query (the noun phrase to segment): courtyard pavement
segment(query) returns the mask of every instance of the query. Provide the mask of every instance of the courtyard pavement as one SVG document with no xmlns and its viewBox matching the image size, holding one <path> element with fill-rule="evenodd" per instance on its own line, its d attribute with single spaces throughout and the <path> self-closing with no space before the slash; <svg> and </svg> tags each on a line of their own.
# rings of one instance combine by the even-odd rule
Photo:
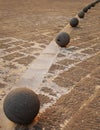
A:
<svg viewBox="0 0 100 130">
<path fill-rule="evenodd" d="M 40 112 L 38 116 L 38 120 L 36 125 L 31 125 L 29 130 L 94 130 L 100 130 L 100 13 L 99 9 L 100 7 L 100 3 L 94 7 L 87 12 L 84 19 L 80 20 L 78 27 L 74 28 L 70 27 L 71 31 L 70 34 L 71 40 L 67 48 L 59 48 L 57 45 L 58 51 L 56 57 L 52 61 L 49 67 L 47 72 L 43 76 L 43 80 L 40 82 L 39 89 L 33 88 L 29 86 L 32 89 L 38 94 L 41 104 Z M 69 22 L 72 17 L 76 16 L 79 11 L 86 5 L 93 1 L 87 0 L 83 2 L 83 4 L 81 0 L 76 0 L 76 2 L 63 0 L 62 2 L 56 1 L 43 0 L 39 3 L 34 0 L 30 0 L 27 2 L 20 2 L 15 0 L 12 2 L 9 0 L 1 0 L 0 3 L 0 61 L 0 112 L 1 110 L 0 119 L 0 130 L 13 130 L 13 125 L 5 118 L 3 113 L 2 106 L 3 100 L 9 91 L 13 89 L 23 81 L 23 76 L 27 73 L 26 81 L 30 75 L 28 71 L 34 63 L 43 52 L 50 44 L 50 43 L 65 26 L 65 31 L 68 31 L 66 26 Z"/>
</svg>

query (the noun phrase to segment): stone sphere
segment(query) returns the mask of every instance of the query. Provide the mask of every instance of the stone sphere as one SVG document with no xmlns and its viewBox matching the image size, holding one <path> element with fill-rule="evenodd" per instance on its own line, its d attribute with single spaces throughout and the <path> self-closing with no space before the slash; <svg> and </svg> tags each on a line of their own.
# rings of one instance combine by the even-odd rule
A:
<svg viewBox="0 0 100 130">
<path fill-rule="evenodd" d="M 91 3 L 91 7 L 95 7 L 95 3 Z"/>
<path fill-rule="evenodd" d="M 31 90 L 27 88 L 19 88 L 12 90 L 6 97 L 4 101 L 3 106 L 4 112 L 5 114 L 8 118 L 9 119 L 14 122 L 18 124 L 24 125 L 29 124 L 32 122 L 38 113 L 40 108 L 40 102 L 37 95 Z"/>
<path fill-rule="evenodd" d="M 88 7 L 84 7 L 83 9 L 83 13 L 84 11 L 85 13 L 88 11 Z"/>
<path fill-rule="evenodd" d="M 94 3 L 96 4 L 100 2 L 100 0 L 96 0 Z"/>
<path fill-rule="evenodd" d="M 79 20 L 76 18 L 72 18 L 70 21 L 70 25 L 73 27 L 75 27 L 79 24 Z"/>
<path fill-rule="evenodd" d="M 84 18 L 85 14 L 83 11 L 80 11 L 78 14 L 79 18 Z"/>
<path fill-rule="evenodd" d="M 60 32 L 62 33 L 59 33 L 55 40 L 57 44 L 61 47 L 66 47 L 70 41 L 70 37 L 68 33 L 64 32 Z"/>
<path fill-rule="evenodd" d="M 92 5 L 90 4 L 86 7 L 89 9 L 91 9 Z"/>
</svg>

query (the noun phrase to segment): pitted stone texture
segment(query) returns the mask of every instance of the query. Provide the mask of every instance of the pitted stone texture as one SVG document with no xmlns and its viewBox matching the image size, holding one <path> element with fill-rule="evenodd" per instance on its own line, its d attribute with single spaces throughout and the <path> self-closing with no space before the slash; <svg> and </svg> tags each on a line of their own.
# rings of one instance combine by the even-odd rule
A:
<svg viewBox="0 0 100 130">
<path fill-rule="evenodd" d="M 3 107 L 4 112 L 7 117 L 7 118 L 16 123 L 22 125 L 26 125 L 32 123 L 33 119 L 34 120 L 38 113 L 40 108 L 40 102 L 38 97 L 37 94 L 30 89 L 23 87 L 21 88 L 13 89 L 5 98 L 4 100 Z"/>
</svg>

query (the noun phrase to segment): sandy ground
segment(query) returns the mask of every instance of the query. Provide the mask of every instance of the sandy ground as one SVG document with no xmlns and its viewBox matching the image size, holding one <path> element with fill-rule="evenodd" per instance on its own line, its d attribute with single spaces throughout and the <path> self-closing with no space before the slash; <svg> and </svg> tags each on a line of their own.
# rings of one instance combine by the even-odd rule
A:
<svg viewBox="0 0 100 130">
<path fill-rule="evenodd" d="M 18 38 L 32 40 L 36 40 L 35 34 L 37 34 L 38 37 L 36 38 L 40 39 L 40 36 L 42 33 L 47 31 L 53 33 L 51 32 L 56 32 L 60 30 L 61 28 L 65 26 L 69 19 L 75 15 L 76 15 L 77 12 L 88 3 L 90 2 L 90 0 L 86 1 L 87 0 L 82 1 L 76 0 L 75 2 L 72 0 L 61 0 L 63 1 L 55 0 L 40 0 L 42 1 L 30 0 L 27 1 L 23 0 L 12 0 L 14 1 L 8 0 L 1 0 L 0 3 L 0 25 L 1 29 L 0 34 L 2 36 L 10 36 Z"/>
</svg>

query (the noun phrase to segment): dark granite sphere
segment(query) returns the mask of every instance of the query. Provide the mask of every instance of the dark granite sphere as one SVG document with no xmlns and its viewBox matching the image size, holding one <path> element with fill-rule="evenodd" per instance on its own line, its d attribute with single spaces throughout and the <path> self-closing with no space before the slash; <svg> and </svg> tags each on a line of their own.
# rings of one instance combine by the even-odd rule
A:
<svg viewBox="0 0 100 130">
<path fill-rule="evenodd" d="M 70 21 L 70 25 L 73 27 L 75 27 L 79 24 L 79 20 L 76 18 L 72 18 Z"/>
<path fill-rule="evenodd" d="M 12 121 L 18 124 L 24 125 L 29 124 L 32 122 L 38 113 L 40 108 L 40 102 L 37 95 L 31 90 L 27 88 L 18 88 L 13 90 L 6 96 L 6 97 L 4 101 L 3 107 L 5 115 Z"/>
<path fill-rule="evenodd" d="M 84 7 L 83 9 L 83 13 L 84 11 L 85 13 L 88 11 L 88 7 Z"/>
<path fill-rule="evenodd" d="M 66 47 L 70 41 L 70 37 L 68 33 L 64 32 L 60 32 L 62 33 L 59 33 L 55 40 L 57 44 L 61 47 Z"/>
<path fill-rule="evenodd" d="M 89 9 L 91 9 L 92 5 L 90 4 L 86 7 Z"/>
<path fill-rule="evenodd" d="M 91 7 L 95 7 L 95 3 L 91 3 Z"/>
<path fill-rule="evenodd" d="M 100 0 L 96 0 L 95 2 L 96 4 L 100 2 Z"/>
<path fill-rule="evenodd" d="M 78 14 L 79 18 L 84 18 L 85 14 L 83 11 L 80 11 Z"/>
</svg>

